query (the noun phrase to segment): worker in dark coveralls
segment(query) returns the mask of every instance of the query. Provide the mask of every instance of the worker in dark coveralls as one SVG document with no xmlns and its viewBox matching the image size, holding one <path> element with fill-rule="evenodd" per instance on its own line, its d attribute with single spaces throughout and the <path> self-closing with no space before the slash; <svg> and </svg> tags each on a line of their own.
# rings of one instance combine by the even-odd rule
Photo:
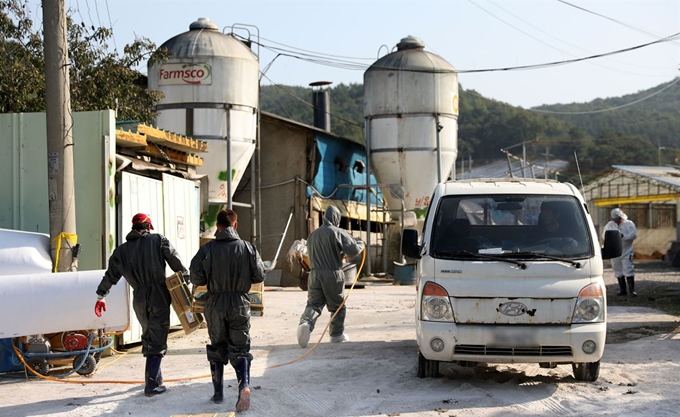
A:
<svg viewBox="0 0 680 417">
<path fill-rule="evenodd" d="M 236 372 L 239 392 L 236 408 L 237 412 L 248 410 L 250 406 L 250 366 L 253 358 L 250 352 L 250 302 L 248 294 L 252 284 L 263 282 L 265 278 L 265 267 L 257 251 L 249 242 L 242 240 L 236 230 L 238 226 L 237 215 L 233 210 L 221 210 L 217 216 L 217 231 L 214 239 L 202 246 L 192 260 L 190 266 L 192 283 L 196 286 L 207 285 L 208 294 L 206 296 L 204 314 L 206 319 L 210 343 L 206 345 L 207 357 L 210 364 L 214 393 L 211 400 L 218 404 L 223 402 L 223 373 L 225 364 L 229 362 Z"/>
<path fill-rule="evenodd" d="M 343 256 L 354 257 L 361 253 L 365 246 L 364 242 L 356 241 L 346 230 L 339 228 L 341 216 L 339 210 L 331 205 L 324 214 L 323 224 L 309 235 L 307 242 L 307 249 L 311 269 L 308 282 L 308 299 L 306 307 L 300 319 L 297 331 L 297 336 L 299 347 L 306 348 L 316 321 L 321 314 L 323 307 L 327 306 L 329 313 L 333 314 L 338 310 L 344 299 L 345 276 L 342 267 Z M 347 308 L 343 305 L 332 320 L 329 334 L 331 343 L 346 342 L 349 338 L 344 332 L 344 322 Z"/>
<path fill-rule="evenodd" d="M 133 307 L 142 329 L 142 353 L 146 358 L 144 394 L 149 397 L 165 392 L 166 388 L 163 384 L 161 369 L 161 361 L 167 351 L 167 340 L 170 323 L 170 315 L 171 297 L 165 281 L 166 280 L 166 262 L 173 271 L 182 273 L 186 282 L 188 273 L 177 252 L 166 237 L 157 233 L 149 233 L 153 229 L 152 220 L 145 214 L 139 213 L 132 217 L 132 229 L 126 237 L 126 242 L 116 248 L 108 261 L 108 268 L 96 291 L 98 299 L 95 305 L 95 313 L 99 318 L 106 309 L 104 297 L 108 294 L 111 287 L 124 277 L 133 290 Z"/>
</svg>

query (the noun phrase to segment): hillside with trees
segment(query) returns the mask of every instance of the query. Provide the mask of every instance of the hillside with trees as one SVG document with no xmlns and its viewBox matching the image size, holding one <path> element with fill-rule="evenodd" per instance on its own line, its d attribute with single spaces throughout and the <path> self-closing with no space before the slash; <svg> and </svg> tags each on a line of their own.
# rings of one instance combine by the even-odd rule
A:
<svg viewBox="0 0 680 417">
<path fill-rule="evenodd" d="M 613 98 L 599 99 L 586 103 L 559 104 L 539 106 L 531 110 L 544 111 L 553 117 L 576 125 L 587 134 L 594 137 L 605 131 L 616 131 L 626 135 L 645 137 L 655 144 L 676 146 L 680 137 L 680 87 L 679 78 L 648 90 Z"/>
<path fill-rule="evenodd" d="M 598 99 L 588 103 L 543 106 L 532 109 L 524 109 L 484 97 L 478 93 L 460 86 L 459 143 L 459 158 L 472 158 L 477 166 L 504 157 L 500 149 L 527 142 L 528 160 L 543 160 L 547 151 L 551 157 L 574 161 L 576 156 L 585 180 L 615 164 L 654 165 L 658 163 L 658 146 L 663 146 L 667 151 L 661 154 L 661 164 L 674 163 L 675 149 L 680 148 L 680 115 L 676 110 L 680 104 L 680 85 L 662 84 L 656 88 L 617 98 Z M 338 135 L 363 141 L 363 84 L 340 85 L 330 88 L 331 131 Z M 269 85 L 261 88 L 261 109 L 308 124 L 313 124 L 312 88 Z M 576 174 L 576 165 L 572 163 L 568 174 Z M 664 88 L 665 90 L 647 99 L 642 100 Z"/>
</svg>

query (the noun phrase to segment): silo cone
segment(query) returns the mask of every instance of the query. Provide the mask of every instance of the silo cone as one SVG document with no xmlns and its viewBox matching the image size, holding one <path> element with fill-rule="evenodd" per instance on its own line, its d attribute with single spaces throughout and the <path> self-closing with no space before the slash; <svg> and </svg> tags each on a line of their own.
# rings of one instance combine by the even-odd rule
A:
<svg viewBox="0 0 680 417">
<path fill-rule="evenodd" d="M 401 40 L 396 51 L 377 60 L 364 74 L 364 116 L 367 128 L 365 133 L 372 169 L 379 183 L 386 184 L 399 184 L 403 187 L 405 210 L 414 212 L 419 220 L 424 218 L 434 186 L 440 181 L 446 181 L 454 165 L 457 154 L 458 85 L 457 74 L 453 66 L 437 55 L 424 51 L 424 44 L 420 39 L 410 36 Z M 384 193 L 393 218 L 399 219 L 401 202 L 389 193 Z"/>
</svg>

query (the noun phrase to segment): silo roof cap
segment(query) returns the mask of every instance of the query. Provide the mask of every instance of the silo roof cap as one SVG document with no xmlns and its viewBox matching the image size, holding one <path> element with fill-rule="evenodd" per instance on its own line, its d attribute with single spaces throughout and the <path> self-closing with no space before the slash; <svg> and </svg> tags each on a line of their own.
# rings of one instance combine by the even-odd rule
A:
<svg viewBox="0 0 680 417">
<path fill-rule="evenodd" d="M 189 30 L 204 30 L 206 29 L 211 30 L 218 30 L 218 28 L 217 24 L 211 21 L 207 18 L 198 18 L 198 20 L 190 24 Z"/>
<path fill-rule="evenodd" d="M 402 39 L 397 46 L 397 50 L 420 49 L 424 49 L 425 45 L 423 41 L 416 37 L 410 35 Z"/>
<path fill-rule="evenodd" d="M 257 61 L 257 57 L 248 46 L 233 36 L 225 34 L 220 31 L 215 23 L 206 18 L 199 18 L 198 20 L 190 24 L 190 30 L 175 36 L 163 43 L 159 48 L 165 48 L 168 52 L 172 54 L 172 59 L 192 58 L 199 57 L 221 57 Z"/>
<path fill-rule="evenodd" d="M 443 58 L 424 49 L 425 46 L 422 40 L 413 36 L 407 36 L 401 40 L 397 46 L 398 50 L 390 53 L 380 58 L 375 62 L 366 70 L 367 72 L 377 70 L 381 71 L 388 70 L 409 70 L 427 72 L 455 72 L 454 67 Z"/>
</svg>

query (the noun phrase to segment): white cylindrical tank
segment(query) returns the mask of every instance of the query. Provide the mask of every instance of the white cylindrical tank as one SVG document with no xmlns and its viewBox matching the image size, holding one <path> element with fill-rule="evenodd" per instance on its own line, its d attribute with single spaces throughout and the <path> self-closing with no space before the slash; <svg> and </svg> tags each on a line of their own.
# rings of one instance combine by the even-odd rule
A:
<svg viewBox="0 0 680 417">
<path fill-rule="evenodd" d="M 377 60 L 364 74 L 364 116 L 366 123 L 366 141 L 372 170 L 380 184 L 400 184 L 404 190 L 405 210 L 414 211 L 419 219 L 424 218 L 434 186 L 440 181 L 446 181 L 456 160 L 457 152 L 458 81 L 454 67 L 441 57 L 424 50 L 424 44 L 420 39 L 411 36 L 401 39 L 396 51 Z M 393 216 L 399 218 L 400 200 L 390 193 L 384 193 Z"/>
<path fill-rule="evenodd" d="M 197 172 L 209 176 L 209 199 L 211 203 L 224 204 L 232 197 L 256 147 L 257 110 L 259 102 L 259 63 L 257 57 L 245 44 L 234 37 L 220 32 L 217 25 L 208 19 L 201 18 L 190 25 L 190 30 L 174 37 L 162 44 L 160 48 L 167 48 L 169 55 L 168 61 L 158 63 L 148 62 L 149 89 L 163 92 L 164 96 L 156 108 L 158 112 L 156 122 L 159 128 L 208 141 L 208 153 L 204 156 L 204 165 L 197 168 Z M 227 182 L 231 176 L 231 185 Z M 231 187 L 231 195 L 227 194 Z"/>
</svg>

